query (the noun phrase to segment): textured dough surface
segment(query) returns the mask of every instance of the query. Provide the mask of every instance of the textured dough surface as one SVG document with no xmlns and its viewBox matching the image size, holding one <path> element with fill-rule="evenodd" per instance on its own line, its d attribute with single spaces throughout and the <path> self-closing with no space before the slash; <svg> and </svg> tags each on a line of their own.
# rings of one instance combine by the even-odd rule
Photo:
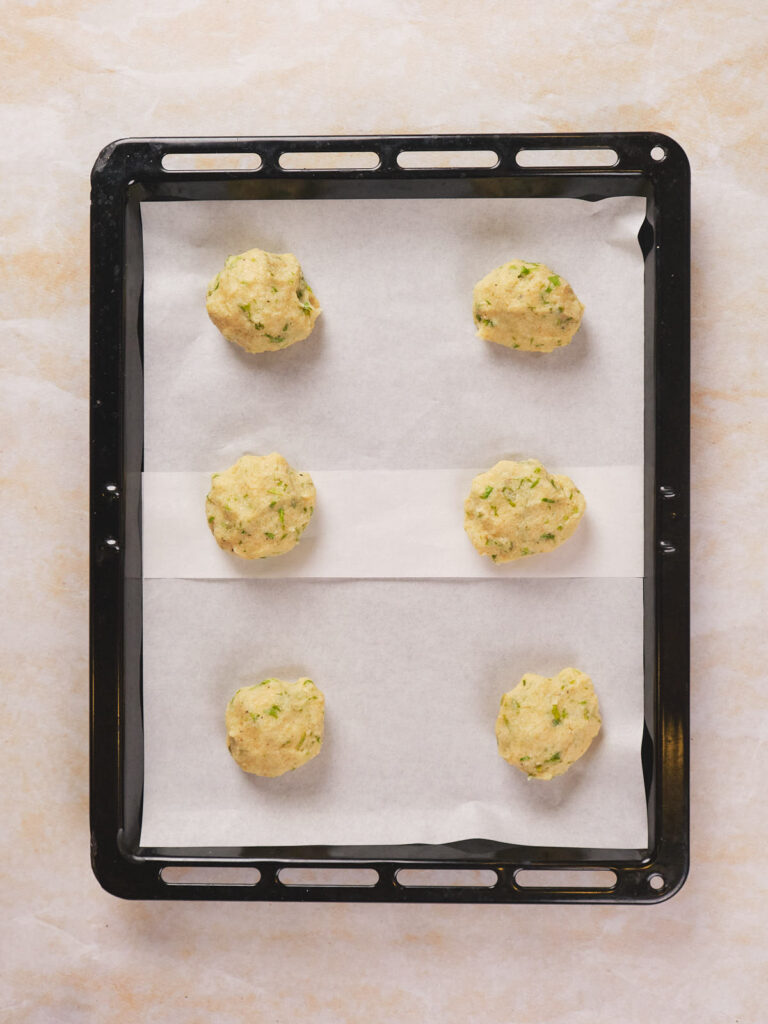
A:
<svg viewBox="0 0 768 1024">
<path fill-rule="evenodd" d="M 215 276 L 208 287 L 206 305 L 209 317 L 226 339 L 253 353 L 283 349 L 306 338 L 311 332 L 321 310 L 295 256 L 291 254 L 273 254 L 255 248 L 238 255 L 229 256 L 222 271 Z"/>
<path fill-rule="evenodd" d="M 265 456 L 244 455 L 227 470 L 213 475 L 211 487 L 206 500 L 206 513 L 209 527 L 220 547 L 246 559 L 262 558 L 286 553 L 296 545 L 310 521 L 314 508 L 316 493 L 310 474 L 295 471 L 280 454 L 274 452 Z"/>
<path fill-rule="evenodd" d="M 245 772 L 267 777 L 275 777 L 297 768 L 317 756 L 322 746 L 324 730 L 324 695 L 309 678 L 301 678 L 294 682 L 286 682 L 272 677 L 253 686 L 241 688 L 233 696 L 227 708 L 225 717 L 228 749 L 236 762 Z"/>
<path fill-rule="evenodd" d="M 493 269 L 474 287 L 473 310 L 478 337 L 512 348 L 531 351 L 548 352 L 569 344 L 580 325 L 584 308 L 567 282 L 544 264 L 515 260 Z"/>
<path fill-rule="evenodd" d="M 573 534 L 586 508 L 584 497 L 569 477 L 549 473 L 538 460 L 530 459 L 522 462 L 500 461 L 488 471 L 475 477 L 465 504 L 465 529 L 476 550 L 497 562 L 505 562 L 554 549 Z"/>
<path fill-rule="evenodd" d="M 586 752 L 601 727 L 601 721 L 598 700 L 590 678 L 576 668 L 565 668 L 552 678 L 527 673 L 518 685 L 502 697 L 496 725 L 496 735 L 499 754 L 507 761 L 532 777 L 550 779 L 563 773 Z"/>
</svg>

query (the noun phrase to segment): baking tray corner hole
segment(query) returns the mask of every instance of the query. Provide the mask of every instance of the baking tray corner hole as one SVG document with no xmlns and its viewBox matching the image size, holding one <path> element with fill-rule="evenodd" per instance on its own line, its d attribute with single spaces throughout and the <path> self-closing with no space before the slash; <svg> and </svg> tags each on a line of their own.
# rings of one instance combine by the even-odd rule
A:
<svg viewBox="0 0 768 1024">
<path fill-rule="evenodd" d="M 666 887 L 666 881 L 663 875 L 657 872 L 655 872 L 649 876 L 648 882 L 651 889 L 656 892 L 660 892 Z"/>
<path fill-rule="evenodd" d="M 663 146 L 657 145 L 650 150 L 650 155 L 653 160 L 657 162 L 663 162 L 667 156 L 667 150 Z"/>
<path fill-rule="evenodd" d="M 344 151 L 334 152 L 312 151 L 291 151 L 281 153 L 279 159 L 279 166 L 285 170 L 337 170 L 341 171 L 354 170 L 374 170 L 378 168 L 381 162 L 378 153 L 371 151 Z"/>
<path fill-rule="evenodd" d="M 172 866 L 164 866 L 160 872 L 160 878 L 165 884 L 174 886 L 195 885 L 227 886 L 234 885 L 246 887 L 256 885 L 260 880 L 261 876 L 258 869 L 250 867 L 206 866 L 202 865 L 188 866 Z"/>
<path fill-rule="evenodd" d="M 311 887 L 320 886 L 335 886 L 374 887 L 379 881 L 379 872 L 373 868 L 297 868 L 282 868 L 278 873 L 278 881 L 285 886 Z"/>
<path fill-rule="evenodd" d="M 499 162 L 499 156 L 494 150 L 409 150 L 405 149 L 397 154 L 397 164 L 402 169 L 465 169 L 477 168 L 486 169 L 498 167 Z"/>
<path fill-rule="evenodd" d="M 412 887 L 432 887 L 493 888 L 498 884 L 499 878 L 496 872 L 491 869 L 432 869 L 404 868 L 396 872 L 396 880 L 399 885 L 407 888 Z"/>
<path fill-rule="evenodd" d="M 243 153 L 239 152 L 186 153 L 182 152 L 164 154 L 161 161 L 163 169 L 170 171 L 196 171 L 200 172 L 215 171 L 255 171 L 261 169 L 263 162 L 261 156 L 254 152 Z"/>
<path fill-rule="evenodd" d="M 514 877 L 515 883 L 522 888 L 571 889 L 613 889 L 617 883 L 617 876 L 613 870 L 605 869 L 586 868 L 558 870 L 554 869 L 530 869 L 522 868 L 517 870 Z"/>
<path fill-rule="evenodd" d="M 518 151 L 515 158 L 518 166 L 531 168 L 566 167 L 612 167 L 617 165 L 619 159 L 616 151 L 612 149 L 587 148 L 579 149 L 534 149 L 526 148 Z"/>
</svg>

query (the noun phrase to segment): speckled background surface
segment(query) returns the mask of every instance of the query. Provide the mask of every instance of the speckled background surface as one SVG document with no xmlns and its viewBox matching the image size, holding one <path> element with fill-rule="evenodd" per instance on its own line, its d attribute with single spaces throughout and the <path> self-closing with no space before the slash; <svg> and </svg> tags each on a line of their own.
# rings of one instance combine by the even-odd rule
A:
<svg viewBox="0 0 768 1024">
<path fill-rule="evenodd" d="M 0 1021 L 342 1022 L 503 1021 L 523 1022 L 762 1021 L 768 992 L 765 946 L 766 749 L 765 506 L 768 499 L 768 363 L 765 356 L 766 289 L 762 269 L 766 215 L 765 69 L 768 37 L 762 0 L 603 0 L 529 5 L 393 0 L 261 3 L 167 0 L 160 15 L 148 1 L 6 0 L 0 29 L 6 68 L 0 82 L 2 270 L 0 404 L 2 459 L 2 709 Z M 89 871 L 87 803 L 87 554 L 88 174 L 102 145 L 123 135 L 595 130 L 666 131 L 685 146 L 693 168 L 693 552 L 692 873 L 684 890 L 670 902 L 651 908 L 491 908 L 158 904 L 125 904 L 102 892 Z"/>
</svg>

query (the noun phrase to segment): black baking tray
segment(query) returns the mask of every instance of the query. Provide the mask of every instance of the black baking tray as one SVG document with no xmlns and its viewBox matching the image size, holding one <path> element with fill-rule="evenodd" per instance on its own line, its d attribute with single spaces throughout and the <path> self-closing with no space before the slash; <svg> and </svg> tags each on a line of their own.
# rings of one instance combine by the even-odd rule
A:
<svg viewBox="0 0 768 1024">
<path fill-rule="evenodd" d="M 102 887 L 117 896 L 140 899 L 299 900 L 375 902 L 512 903 L 652 903 L 668 898 L 684 884 L 689 862 L 689 584 L 690 172 L 686 155 L 676 141 L 655 133 L 583 133 L 327 137 L 130 139 L 114 142 L 101 152 L 92 170 L 91 215 L 90 628 L 90 811 L 92 867 Z M 143 792 L 141 474 L 143 462 L 143 254 L 140 203 L 169 201 L 391 198 L 566 197 L 592 201 L 628 195 L 645 197 L 647 215 L 637 238 L 645 260 L 645 471 L 644 642 L 645 720 L 641 754 L 647 802 L 648 848 L 635 849 L 554 848 L 504 844 L 480 838 L 444 845 L 150 848 L 140 846 Z M 493 167 L 403 168 L 397 160 L 402 151 L 492 151 L 499 158 Z M 280 166 L 283 153 L 378 153 L 379 165 L 371 169 L 288 170 Z M 259 154 L 259 170 L 166 170 L 163 157 L 176 154 Z M 600 150 L 616 151 L 613 165 L 519 166 L 520 150 Z M 349 884 L 351 869 L 367 869 L 373 884 Z M 298 884 L 288 884 L 287 870 L 302 869 Z"/>
</svg>

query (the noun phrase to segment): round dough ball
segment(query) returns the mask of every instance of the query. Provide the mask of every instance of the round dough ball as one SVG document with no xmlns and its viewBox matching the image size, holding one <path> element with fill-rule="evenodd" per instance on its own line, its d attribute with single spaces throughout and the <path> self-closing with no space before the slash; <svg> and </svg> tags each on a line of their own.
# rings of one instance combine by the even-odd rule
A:
<svg viewBox="0 0 768 1024">
<path fill-rule="evenodd" d="M 580 325 L 584 308 L 568 283 L 544 264 L 514 260 L 491 271 L 474 288 L 473 312 L 478 337 L 512 348 L 531 351 L 547 352 L 569 344 Z"/>
<path fill-rule="evenodd" d="M 286 682 L 270 677 L 256 685 L 239 689 L 230 700 L 225 716 L 228 749 L 236 762 L 246 772 L 266 777 L 275 777 L 297 768 L 317 756 L 322 746 L 324 730 L 324 695 L 309 678 L 301 678 L 294 682 Z"/>
<path fill-rule="evenodd" d="M 206 502 L 206 513 L 209 527 L 220 547 L 245 559 L 256 559 L 287 553 L 297 544 L 313 515 L 316 493 L 310 474 L 295 471 L 280 454 L 274 452 L 265 456 L 244 455 L 226 471 L 214 474 Z"/>
<path fill-rule="evenodd" d="M 296 257 L 291 254 L 275 254 L 252 248 L 242 254 L 227 257 L 224 269 L 217 274 L 208 287 L 206 306 L 210 318 L 226 339 L 253 353 L 283 349 L 306 338 L 311 332 L 321 310 L 313 291 L 306 281 Z"/>
<path fill-rule="evenodd" d="M 585 498 L 568 476 L 551 474 L 536 460 L 530 459 L 522 462 L 500 461 L 488 471 L 475 477 L 465 504 L 465 530 L 476 549 L 483 555 L 490 556 L 494 562 L 506 562 L 554 549 L 571 536 L 576 529 L 586 508 Z"/>
<path fill-rule="evenodd" d="M 565 668 L 552 678 L 527 673 L 518 685 L 502 697 L 495 729 L 499 754 L 507 761 L 533 778 L 550 779 L 563 773 L 586 752 L 602 725 L 597 697 L 590 678 L 575 668 Z"/>
</svg>

